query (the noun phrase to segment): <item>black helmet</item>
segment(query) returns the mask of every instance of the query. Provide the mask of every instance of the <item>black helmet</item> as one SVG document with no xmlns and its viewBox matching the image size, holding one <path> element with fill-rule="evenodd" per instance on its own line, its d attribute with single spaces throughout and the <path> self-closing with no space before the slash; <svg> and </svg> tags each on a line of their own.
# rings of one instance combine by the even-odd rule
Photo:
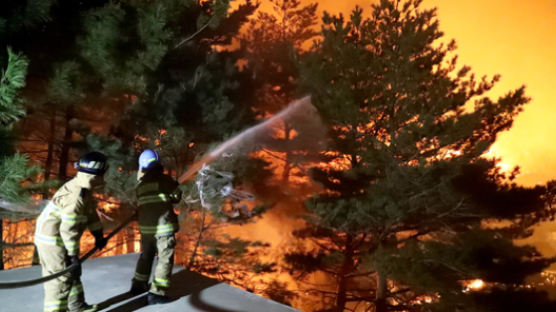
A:
<svg viewBox="0 0 556 312">
<path fill-rule="evenodd" d="M 80 161 L 75 163 L 75 167 L 78 171 L 95 175 L 103 175 L 107 169 L 107 159 L 105 155 L 99 152 L 93 151 L 95 152 L 90 152 L 82 156 L 79 160 Z"/>
</svg>

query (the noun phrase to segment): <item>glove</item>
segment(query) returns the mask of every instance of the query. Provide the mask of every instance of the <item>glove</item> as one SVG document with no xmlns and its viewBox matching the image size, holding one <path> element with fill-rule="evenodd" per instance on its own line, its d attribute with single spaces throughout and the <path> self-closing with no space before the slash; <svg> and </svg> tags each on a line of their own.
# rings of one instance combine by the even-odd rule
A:
<svg viewBox="0 0 556 312">
<path fill-rule="evenodd" d="M 81 268 L 81 264 L 77 255 L 72 255 L 74 256 L 67 256 L 66 259 L 66 266 L 68 267 L 76 262 L 77 266 L 71 273 L 74 278 L 78 278 L 81 276 L 82 272 Z"/>
<path fill-rule="evenodd" d="M 103 249 L 106 245 L 107 244 L 107 240 L 104 237 L 102 231 L 96 231 L 92 232 L 92 234 L 95 238 L 95 247 L 99 250 Z"/>
<path fill-rule="evenodd" d="M 176 204 L 180 202 L 181 200 L 182 194 L 181 190 L 177 189 L 177 190 L 170 194 L 169 195 L 170 201 L 172 204 Z"/>
</svg>

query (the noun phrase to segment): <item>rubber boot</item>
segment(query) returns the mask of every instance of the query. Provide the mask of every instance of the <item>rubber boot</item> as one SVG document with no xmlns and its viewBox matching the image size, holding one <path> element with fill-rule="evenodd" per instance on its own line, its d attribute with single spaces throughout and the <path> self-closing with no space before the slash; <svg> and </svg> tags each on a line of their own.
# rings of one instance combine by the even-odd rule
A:
<svg viewBox="0 0 556 312">
<path fill-rule="evenodd" d="M 148 295 L 147 300 L 148 298 L 148 304 L 150 305 L 159 304 L 163 304 L 168 303 L 172 300 L 169 297 L 161 295 L 156 294 L 149 292 Z"/>
<path fill-rule="evenodd" d="M 150 287 L 149 286 L 147 283 L 139 283 L 133 282 L 129 292 L 133 295 L 135 296 L 146 292 L 148 291 Z"/>
</svg>

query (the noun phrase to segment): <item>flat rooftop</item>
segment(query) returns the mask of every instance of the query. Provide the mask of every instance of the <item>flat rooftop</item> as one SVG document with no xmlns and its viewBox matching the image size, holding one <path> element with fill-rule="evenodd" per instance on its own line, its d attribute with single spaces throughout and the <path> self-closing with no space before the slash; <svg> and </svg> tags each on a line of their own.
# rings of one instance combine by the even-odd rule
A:
<svg viewBox="0 0 556 312">
<path fill-rule="evenodd" d="M 137 253 L 117 256 L 91 259 L 86 261 L 83 265 L 82 281 L 84 286 L 86 300 L 90 304 L 100 304 L 104 308 L 100 311 L 121 312 L 138 311 L 145 312 L 149 311 L 172 312 L 200 311 L 219 312 L 287 312 L 300 311 L 290 307 L 193 272 L 187 271 L 180 267 L 175 267 L 171 280 L 172 286 L 168 296 L 175 300 L 167 304 L 147 306 L 146 293 L 133 297 L 128 292 L 138 256 Z M 42 311 L 43 295 L 43 288 L 43 284 L 16 289 L 0 290 L 0 312 Z M 41 270 L 40 265 L 28 268 L 0 271 L 0 282 L 8 282 L 34 279 L 41 276 Z"/>
</svg>

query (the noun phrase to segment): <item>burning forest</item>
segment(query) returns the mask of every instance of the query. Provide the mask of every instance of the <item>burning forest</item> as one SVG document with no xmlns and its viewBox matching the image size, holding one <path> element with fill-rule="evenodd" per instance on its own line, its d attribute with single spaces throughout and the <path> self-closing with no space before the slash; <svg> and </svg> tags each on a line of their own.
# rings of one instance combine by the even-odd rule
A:
<svg viewBox="0 0 556 312">
<path fill-rule="evenodd" d="M 318 4 L 297 0 L 233 1 L 225 0 L 84 1 L 48 0 L 40 1 L 6 1 L 0 14 L 0 271 L 40 264 L 48 272 L 52 254 L 60 253 L 67 278 L 51 279 L 60 289 L 45 289 L 45 311 L 96 311 L 94 307 L 70 298 L 79 290 L 77 268 L 88 257 L 108 257 L 128 253 L 157 254 L 160 263 L 174 264 L 304 311 L 470 311 L 556 311 L 555 276 L 550 269 L 555 259 L 530 242 L 535 230 L 552 222 L 556 213 L 556 179 L 526 186 L 518 182 L 521 169 L 493 152 L 500 137 L 532 102 L 525 86 L 507 90 L 496 100 L 491 95 L 501 76 L 477 78 L 470 66 L 459 65 L 456 42 L 445 37 L 436 11 L 419 0 L 381 0 L 351 7 L 347 15 L 322 11 Z M 139 261 L 130 291 L 148 291 L 150 304 L 164 303 L 169 283 L 158 265 L 149 286 L 150 267 L 144 275 Z M 61 236 L 44 236 L 45 220 L 57 221 Z M 78 207 L 89 205 L 94 214 L 82 220 Z M 166 209 L 152 224 L 144 220 L 157 209 Z M 85 219 L 90 231 L 70 232 Z M 80 183 L 74 196 L 70 183 Z"/>
</svg>

